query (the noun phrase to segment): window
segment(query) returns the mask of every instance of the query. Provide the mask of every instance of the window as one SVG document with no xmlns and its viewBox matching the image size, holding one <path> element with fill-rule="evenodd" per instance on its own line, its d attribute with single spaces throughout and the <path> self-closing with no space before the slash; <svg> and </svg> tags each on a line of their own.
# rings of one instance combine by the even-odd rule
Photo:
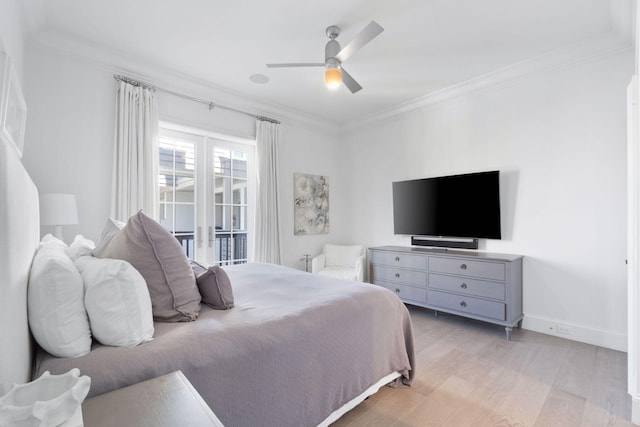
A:
<svg viewBox="0 0 640 427">
<path fill-rule="evenodd" d="M 253 190 L 255 141 L 176 129 L 168 124 L 161 127 L 159 142 L 160 160 L 159 166 L 160 224 L 175 236 L 182 246 L 187 256 L 206 265 L 227 265 L 247 262 L 252 228 L 253 208 Z"/>
</svg>

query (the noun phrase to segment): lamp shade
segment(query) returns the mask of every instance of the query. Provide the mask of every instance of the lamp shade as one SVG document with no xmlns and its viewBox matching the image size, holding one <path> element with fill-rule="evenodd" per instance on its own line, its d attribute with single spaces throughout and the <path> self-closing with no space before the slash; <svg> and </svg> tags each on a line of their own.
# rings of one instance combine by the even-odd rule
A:
<svg viewBox="0 0 640 427">
<path fill-rule="evenodd" d="M 49 193 L 40 195 L 40 216 L 42 225 L 67 225 L 78 224 L 78 217 L 76 200 L 76 196 L 73 194 Z"/>
<path fill-rule="evenodd" d="M 340 85 L 341 81 L 341 72 L 340 68 L 336 67 L 327 67 L 325 71 L 325 82 L 328 88 L 333 90 L 337 89 Z"/>
</svg>

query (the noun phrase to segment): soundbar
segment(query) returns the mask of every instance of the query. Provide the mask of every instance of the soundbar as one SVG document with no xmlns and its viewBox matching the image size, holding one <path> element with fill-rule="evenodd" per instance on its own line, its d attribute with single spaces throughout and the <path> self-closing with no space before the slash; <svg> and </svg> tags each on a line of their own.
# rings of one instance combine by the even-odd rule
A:
<svg viewBox="0 0 640 427">
<path fill-rule="evenodd" d="M 468 239 L 446 238 L 427 237 L 429 238 L 417 236 L 411 236 L 411 246 L 419 246 L 438 247 L 445 248 L 468 249 L 478 249 L 478 239 L 472 238 Z"/>
</svg>

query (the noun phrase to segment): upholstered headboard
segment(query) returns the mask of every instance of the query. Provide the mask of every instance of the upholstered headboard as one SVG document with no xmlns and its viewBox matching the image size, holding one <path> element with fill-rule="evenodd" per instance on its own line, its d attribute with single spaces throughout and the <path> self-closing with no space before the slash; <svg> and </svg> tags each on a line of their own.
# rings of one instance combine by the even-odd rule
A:
<svg viewBox="0 0 640 427">
<path fill-rule="evenodd" d="M 0 382 L 21 383 L 30 381 L 32 362 L 32 348 L 27 315 L 27 289 L 28 277 L 32 260 L 39 241 L 40 228 L 39 221 L 39 205 L 37 189 L 23 166 L 15 148 L 0 136 L 0 314 Z"/>
</svg>

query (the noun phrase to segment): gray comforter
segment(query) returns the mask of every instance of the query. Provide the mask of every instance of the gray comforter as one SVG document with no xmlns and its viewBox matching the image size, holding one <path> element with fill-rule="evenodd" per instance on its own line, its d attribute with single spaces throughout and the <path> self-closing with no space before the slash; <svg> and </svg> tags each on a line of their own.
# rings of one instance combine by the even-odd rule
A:
<svg viewBox="0 0 640 427">
<path fill-rule="evenodd" d="M 216 311 L 204 306 L 197 321 L 186 323 L 155 323 L 154 340 L 133 348 L 118 348 L 96 345 L 88 355 L 74 359 L 55 358 L 41 351 L 36 360 L 35 378 L 46 370 L 60 374 L 75 366 L 93 379 L 89 396 L 100 394 L 180 369 L 226 426 L 312 426 L 322 422 L 327 416 L 389 373 L 397 371 L 402 374 L 393 385 L 410 385 L 414 374 L 414 353 L 411 321 L 407 309 L 393 293 L 376 285 L 333 280 L 265 263 L 225 267 L 233 285 L 236 307 L 226 311 Z"/>
</svg>

